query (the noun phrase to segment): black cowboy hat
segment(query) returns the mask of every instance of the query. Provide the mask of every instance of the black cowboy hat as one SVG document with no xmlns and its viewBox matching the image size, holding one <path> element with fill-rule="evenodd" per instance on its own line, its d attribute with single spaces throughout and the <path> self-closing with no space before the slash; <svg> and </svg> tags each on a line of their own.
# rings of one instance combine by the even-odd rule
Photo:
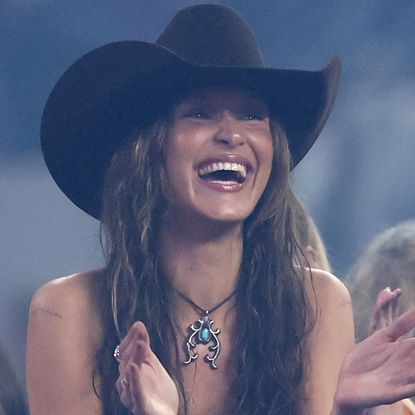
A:
<svg viewBox="0 0 415 415">
<path fill-rule="evenodd" d="M 244 87 L 255 91 L 262 97 L 285 130 L 295 166 L 301 160 L 313 144 L 323 127 L 334 103 L 340 72 L 340 61 L 335 57 L 323 71 L 306 71 L 265 68 L 252 30 L 240 15 L 228 7 L 217 5 L 198 5 L 182 9 L 173 19 L 155 43 L 136 41 L 124 41 L 111 43 L 95 49 L 81 57 L 63 74 L 54 87 L 46 104 L 41 123 L 41 144 L 46 164 L 59 187 L 76 205 L 95 218 L 100 216 L 103 181 L 112 155 L 121 141 L 138 125 L 147 121 L 159 111 L 169 106 L 179 97 L 195 88 L 223 84 Z"/>
</svg>

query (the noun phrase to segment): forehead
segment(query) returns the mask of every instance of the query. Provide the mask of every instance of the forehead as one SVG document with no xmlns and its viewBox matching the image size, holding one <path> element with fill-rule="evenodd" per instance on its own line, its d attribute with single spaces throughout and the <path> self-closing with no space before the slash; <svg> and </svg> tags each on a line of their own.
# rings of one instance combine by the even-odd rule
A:
<svg viewBox="0 0 415 415">
<path fill-rule="evenodd" d="M 230 105 L 230 104 L 234 105 L 241 104 L 245 105 L 247 104 L 259 106 L 265 109 L 267 106 L 264 100 L 257 94 L 253 91 L 239 87 L 233 86 L 222 86 L 214 86 L 202 88 L 193 91 L 180 100 L 177 106 L 180 106 L 184 104 L 199 103 Z"/>
</svg>

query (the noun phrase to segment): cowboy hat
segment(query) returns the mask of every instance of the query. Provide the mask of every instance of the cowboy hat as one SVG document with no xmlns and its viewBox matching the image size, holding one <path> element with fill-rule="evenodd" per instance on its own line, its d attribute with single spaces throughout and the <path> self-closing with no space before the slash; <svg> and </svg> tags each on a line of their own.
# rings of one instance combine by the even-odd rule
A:
<svg viewBox="0 0 415 415">
<path fill-rule="evenodd" d="M 252 31 L 244 19 L 231 8 L 218 5 L 197 5 L 182 9 L 172 20 L 155 43 L 139 41 L 126 41 L 114 42 L 95 49 L 81 57 L 66 71 L 53 88 L 44 110 L 41 125 L 41 144 L 46 163 L 54 179 L 63 192 L 79 207 L 95 218 L 99 218 L 104 178 L 111 158 L 120 143 L 134 128 L 148 121 L 160 111 L 173 103 L 175 99 L 196 88 L 212 85 L 234 85 L 255 91 L 268 104 L 271 114 L 275 115 L 286 133 L 294 165 L 301 160 L 313 144 L 323 127 L 334 103 L 340 72 L 340 62 L 336 57 L 322 71 L 284 70 L 264 67 L 259 49 Z"/>
</svg>

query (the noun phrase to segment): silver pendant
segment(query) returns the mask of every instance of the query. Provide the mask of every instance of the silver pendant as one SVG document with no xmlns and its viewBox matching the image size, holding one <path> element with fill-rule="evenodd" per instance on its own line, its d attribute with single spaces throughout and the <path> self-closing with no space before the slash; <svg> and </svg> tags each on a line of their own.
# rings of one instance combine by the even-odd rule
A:
<svg viewBox="0 0 415 415">
<path fill-rule="evenodd" d="M 206 315 L 199 319 L 188 328 L 192 331 L 189 336 L 186 342 L 187 352 L 187 358 L 184 363 L 187 365 L 198 358 L 198 354 L 195 349 L 198 344 L 203 344 L 205 345 L 211 342 L 214 343 L 208 348 L 212 353 L 211 355 L 206 354 L 205 359 L 213 369 L 217 369 L 216 360 L 220 352 L 220 341 L 218 337 L 220 330 L 219 328 L 215 330 L 211 326 L 215 322 L 208 317 L 208 311 L 206 311 Z"/>
</svg>

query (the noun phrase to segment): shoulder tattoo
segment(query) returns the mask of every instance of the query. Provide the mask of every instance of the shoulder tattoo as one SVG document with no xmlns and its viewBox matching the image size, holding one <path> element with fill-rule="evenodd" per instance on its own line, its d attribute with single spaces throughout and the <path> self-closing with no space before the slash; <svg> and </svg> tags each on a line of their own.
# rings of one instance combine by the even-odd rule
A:
<svg viewBox="0 0 415 415">
<path fill-rule="evenodd" d="M 38 314 L 39 313 L 46 313 L 47 315 L 61 319 L 63 319 L 63 316 L 51 308 L 41 303 L 37 303 L 33 305 L 32 306 L 31 311 L 31 315 L 34 316 Z"/>
</svg>

